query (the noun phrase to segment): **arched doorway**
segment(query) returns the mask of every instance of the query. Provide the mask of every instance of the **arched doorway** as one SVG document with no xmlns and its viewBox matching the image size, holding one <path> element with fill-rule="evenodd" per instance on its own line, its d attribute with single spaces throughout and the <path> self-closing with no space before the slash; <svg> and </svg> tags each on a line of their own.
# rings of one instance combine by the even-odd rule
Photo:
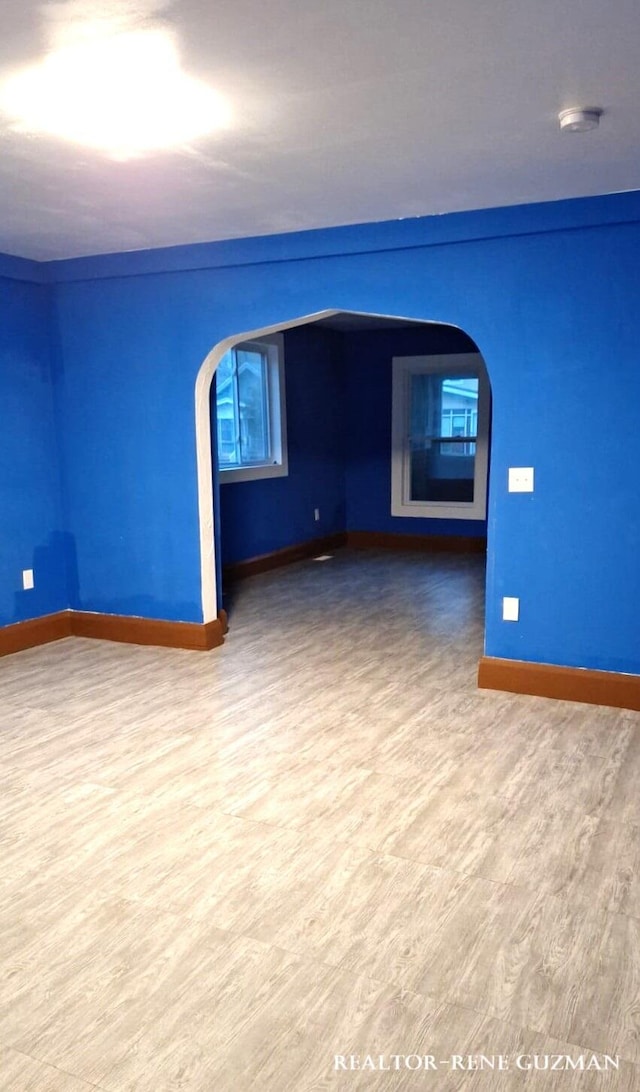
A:
<svg viewBox="0 0 640 1092">
<path fill-rule="evenodd" d="M 389 514 L 396 526 L 406 530 L 413 516 L 426 515 L 447 520 L 434 527 L 459 534 L 455 519 L 479 520 L 479 510 L 486 535 L 486 486 L 488 455 L 488 379 L 482 358 L 476 345 L 464 332 L 450 324 L 396 316 L 327 310 L 268 327 L 244 331 L 219 343 L 208 355 L 199 372 L 196 387 L 196 417 L 203 613 L 205 622 L 215 618 L 221 606 L 221 590 L 216 570 L 216 552 L 220 544 L 214 523 L 214 501 L 210 391 L 214 373 L 223 358 L 228 359 L 229 351 L 240 344 L 255 343 L 298 327 L 324 327 L 339 331 L 345 336 L 358 330 L 383 332 L 388 341 L 396 336 L 399 371 L 405 371 L 408 364 L 413 391 L 414 409 L 401 411 L 416 418 L 416 407 L 429 397 L 437 400 L 439 422 L 444 430 L 441 436 L 405 452 L 407 471 L 394 471 L 394 500 Z M 416 354 L 416 333 L 431 331 L 431 346 L 444 346 L 442 362 L 434 367 L 433 347 Z M 466 468 L 472 464 L 481 469 L 476 474 L 476 506 L 473 514 L 469 513 L 465 490 L 475 486 Z M 478 431 L 477 408 L 479 382 L 486 394 L 483 436 Z M 406 479 L 405 504 L 397 509 L 399 494 L 395 481 Z M 394 380 L 394 401 L 406 382 L 402 378 Z M 414 333 L 413 350 L 406 354 L 406 336 Z M 422 492 L 415 493 L 415 483 L 419 477 L 423 483 Z M 472 355 L 480 362 L 474 373 Z M 423 513 L 418 501 L 428 503 Z M 455 339 L 447 344 L 446 331 Z M 446 498 L 449 494 L 452 504 L 446 508 Z M 471 378 L 480 368 L 480 379 Z M 430 475 L 425 476 L 425 467 L 430 467 Z M 484 482 L 481 468 L 484 457 Z M 457 370 L 450 363 L 456 360 Z M 388 408 L 390 425 L 391 403 Z"/>
</svg>

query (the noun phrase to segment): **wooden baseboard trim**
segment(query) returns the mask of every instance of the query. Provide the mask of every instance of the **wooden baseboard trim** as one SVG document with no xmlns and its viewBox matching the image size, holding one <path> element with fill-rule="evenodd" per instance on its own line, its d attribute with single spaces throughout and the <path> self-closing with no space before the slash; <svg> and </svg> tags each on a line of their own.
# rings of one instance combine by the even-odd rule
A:
<svg viewBox="0 0 640 1092">
<path fill-rule="evenodd" d="M 383 548 L 432 552 L 486 553 L 486 537 L 445 535 L 422 535 L 361 531 L 348 531 L 317 538 L 224 566 L 223 574 L 225 579 L 232 581 L 259 574 L 345 546 L 356 548 Z"/>
<path fill-rule="evenodd" d="M 479 661 L 478 684 L 480 688 L 492 689 L 633 710 L 640 710 L 640 675 L 635 675 L 503 659 L 485 656 Z"/>
<path fill-rule="evenodd" d="M 360 531 L 348 531 L 346 537 L 347 546 L 357 548 L 368 548 L 410 550 L 425 552 L 486 553 L 487 545 L 486 537 L 447 535 L 437 535 Z"/>
<path fill-rule="evenodd" d="M 347 536 L 345 532 L 341 532 L 329 536 L 319 537 L 245 560 L 224 566 L 223 577 L 231 581 L 237 580 L 262 573 L 342 547 L 346 544 Z"/>
<path fill-rule="evenodd" d="M 65 637 L 78 636 L 135 644 L 207 651 L 223 644 L 225 635 L 228 629 L 226 611 L 221 611 L 217 619 L 204 624 L 149 619 L 70 610 L 0 628 L 0 656 L 51 642 Z"/>
<path fill-rule="evenodd" d="M 63 611 L 0 627 L 0 657 L 33 647 L 67 637 L 72 635 L 71 611 Z"/>
<path fill-rule="evenodd" d="M 218 618 L 206 624 L 149 619 L 89 612 L 73 611 L 72 634 L 79 636 L 135 644 L 205 651 L 221 645 L 224 639 L 224 630 L 222 620 Z"/>
</svg>

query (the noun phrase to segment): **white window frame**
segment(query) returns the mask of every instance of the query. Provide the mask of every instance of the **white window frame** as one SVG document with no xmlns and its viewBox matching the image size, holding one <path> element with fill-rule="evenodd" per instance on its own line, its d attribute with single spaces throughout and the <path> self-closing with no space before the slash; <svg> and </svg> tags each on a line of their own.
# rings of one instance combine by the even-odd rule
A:
<svg viewBox="0 0 640 1092">
<path fill-rule="evenodd" d="M 395 516 L 444 519 L 484 520 L 486 516 L 490 411 L 490 386 L 484 363 L 479 353 L 430 356 L 394 357 L 392 364 L 392 396 L 391 515 Z M 410 455 L 409 446 L 411 377 L 415 374 L 440 374 L 458 378 L 478 378 L 479 384 L 477 437 L 474 470 L 474 500 L 470 502 L 434 501 L 427 502 L 410 500 Z"/>
<path fill-rule="evenodd" d="M 269 404 L 268 408 L 270 440 L 271 462 L 232 468 L 219 467 L 220 485 L 288 476 L 288 464 L 284 346 L 284 338 L 282 334 L 270 334 L 259 338 L 239 342 L 233 348 L 245 347 L 266 354 L 268 362 L 268 374 Z"/>
</svg>

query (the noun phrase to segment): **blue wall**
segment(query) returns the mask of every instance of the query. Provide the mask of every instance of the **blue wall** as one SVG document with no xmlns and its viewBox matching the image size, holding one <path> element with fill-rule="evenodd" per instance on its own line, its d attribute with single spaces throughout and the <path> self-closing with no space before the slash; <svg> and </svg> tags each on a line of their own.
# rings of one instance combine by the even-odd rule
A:
<svg viewBox="0 0 640 1092">
<path fill-rule="evenodd" d="M 345 529 L 344 433 L 344 379 L 340 354 L 340 334 L 317 327 L 298 327 L 285 333 L 284 342 L 289 474 L 285 477 L 221 485 L 221 525 L 222 559 L 224 564 L 256 556 Z M 320 508 L 320 521 L 314 521 L 314 508 Z"/>
<path fill-rule="evenodd" d="M 194 423 L 194 381 L 199 366 L 211 345 L 200 327 L 206 327 L 206 314 L 193 318 L 189 275 L 89 282 L 61 286 L 57 294 L 61 352 L 64 362 L 64 394 L 62 399 L 61 424 L 70 534 L 77 565 L 77 586 L 70 594 L 74 609 L 175 620 L 201 620 L 199 541 L 195 531 L 197 516 Z"/>
<path fill-rule="evenodd" d="M 200 619 L 200 573 L 194 444 L 194 381 L 206 353 L 221 339 L 326 309 L 353 310 L 445 322 L 462 328 L 474 340 L 486 361 L 493 389 L 493 441 L 489 520 L 486 650 L 490 655 L 640 673 L 637 617 L 640 604 L 640 509 L 633 446 L 640 389 L 636 352 L 640 337 L 639 289 L 640 194 L 632 194 L 430 218 L 52 264 L 46 274 L 55 281 L 65 378 L 61 408 L 68 501 L 68 532 L 73 536 L 79 576 L 77 602 L 88 608 L 169 618 Z M 536 493 L 509 496 L 506 487 L 508 465 L 535 465 Z M 506 624 L 499 619 L 502 595 L 521 597 L 521 621 Z"/>
<path fill-rule="evenodd" d="M 66 545 L 63 528 L 59 473 L 60 468 L 54 420 L 54 398 L 52 373 L 50 291 L 46 286 L 0 276 L 0 405 L 2 409 L 2 426 L 0 430 L 0 624 L 4 625 L 64 609 L 67 605 L 65 558 Z M 35 589 L 22 591 L 22 569 L 34 569 Z"/>
<path fill-rule="evenodd" d="M 343 355 L 346 383 L 347 450 L 346 457 L 346 490 L 347 526 L 349 530 L 390 532 L 407 534 L 466 535 L 480 537 L 486 534 L 486 521 L 442 520 L 408 517 L 392 517 L 391 512 L 391 439 L 392 361 L 393 356 L 432 355 L 477 352 L 476 346 L 463 332 L 452 328 L 434 325 L 424 328 L 353 332 L 343 335 Z"/>
</svg>

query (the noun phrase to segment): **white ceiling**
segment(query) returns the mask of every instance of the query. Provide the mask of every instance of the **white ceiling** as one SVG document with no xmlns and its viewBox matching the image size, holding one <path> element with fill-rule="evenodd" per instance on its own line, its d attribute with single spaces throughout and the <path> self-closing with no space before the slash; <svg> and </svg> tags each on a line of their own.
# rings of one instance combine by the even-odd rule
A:
<svg viewBox="0 0 640 1092">
<path fill-rule="evenodd" d="M 235 123 L 227 130 L 175 151 L 120 162 L 49 137 L 13 132 L 8 119 L 0 117 L 0 251 L 41 260 L 538 201 L 640 188 L 640 5 L 637 0 L 287 0 L 7 0 L 2 0 L 0 80 L 50 51 L 59 32 L 99 13 L 122 28 L 168 26 L 176 30 L 185 68 L 229 98 Z M 558 110 L 575 104 L 601 106 L 606 110 L 597 133 L 560 135 L 556 118 Z"/>
</svg>

